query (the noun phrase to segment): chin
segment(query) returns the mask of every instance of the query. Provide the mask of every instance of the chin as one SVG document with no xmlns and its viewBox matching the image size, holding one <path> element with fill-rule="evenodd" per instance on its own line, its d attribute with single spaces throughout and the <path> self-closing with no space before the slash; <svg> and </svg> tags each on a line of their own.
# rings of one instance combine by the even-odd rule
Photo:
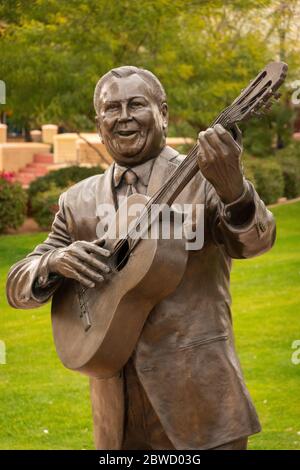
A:
<svg viewBox="0 0 300 470">
<path fill-rule="evenodd" d="M 143 155 L 145 152 L 144 146 L 139 146 L 139 148 L 133 147 L 131 148 L 118 146 L 118 148 L 111 148 L 113 147 L 108 148 L 114 160 L 119 161 L 127 162 L 142 161 L 143 159 Z"/>
<path fill-rule="evenodd" d="M 138 149 L 131 149 L 125 148 L 124 150 L 122 149 L 118 149 L 118 152 L 114 152 L 119 156 L 119 158 L 131 159 L 137 157 L 142 153 L 143 149 L 144 148 Z"/>
<path fill-rule="evenodd" d="M 124 154 L 120 155 L 114 155 L 113 158 L 116 162 L 120 164 L 124 164 L 129 166 L 133 166 L 141 163 L 146 160 L 145 156 L 139 154 L 135 155 L 127 155 Z"/>
</svg>

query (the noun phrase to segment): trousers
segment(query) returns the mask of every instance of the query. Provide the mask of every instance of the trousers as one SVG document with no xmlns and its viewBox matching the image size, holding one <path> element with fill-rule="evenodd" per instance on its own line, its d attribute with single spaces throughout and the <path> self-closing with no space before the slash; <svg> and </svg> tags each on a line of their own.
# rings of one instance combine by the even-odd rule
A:
<svg viewBox="0 0 300 470">
<path fill-rule="evenodd" d="M 176 449 L 168 437 L 160 421 L 158 416 L 153 408 L 143 387 L 138 377 L 132 358 L 130 358 L 124 368 L 125 417 L 124 428 L 124 436 L 122 450 L 174 450 Z M 247 446 L 248 438 L 246 437 L 224 444 L 211 450 L 246 450 Z"/>
</svg>

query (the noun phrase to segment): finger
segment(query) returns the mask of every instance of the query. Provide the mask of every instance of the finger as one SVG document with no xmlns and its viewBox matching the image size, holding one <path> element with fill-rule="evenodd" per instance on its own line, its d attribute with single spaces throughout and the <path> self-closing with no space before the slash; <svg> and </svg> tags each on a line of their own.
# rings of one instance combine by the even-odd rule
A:
<svg viewBox="0 0 300 470">
<path fill-rule="evenodd" d="M 111 271 L 109 267 L 104 263 L 97 259 L 93 256 L 87 253 L 82 249 L 78 249 L 73 251 L 69 250 L 73 257 L 74 256 L 78 258 L 86 263 L 92 267 L 102 272 L 108 273 Z"/>
<path fill-rule="evenodd" d="M 200 135 L 204 133 L 203 132 L 202 130 L 198 135 L 197 144 L 198 144 L 197 151 L 197 156 L 200 161 L 204 163 L 206 162 L 205 152 L 202 146 L 200 139 Z"/>
<path fill-rule="evenodd" d="M 85 287 L 88 288 L 93 288 L 95 287 L 95 283 L 91 281 L 87 278 L 84 276 L 77 273 L 77 275 L 75 279 L 81 284 Z"/>
<path fill-rule="evenodd" d="M 207 140 L 211 147 L 215 150 L 216 154 L 221 157 L 229 155 L 230 151 L 230 147 L 229 149 L 227 145 L 226 146 L 220 138 L 216 130 L 212 129 L 211 132 L 209 129 L 205 134 L 205 136 Z"/>
<path fill-rule="evenodd" d="M 90 243 L 96 244 L 95 245 L 103 247 L 106 241 L 104 238 L 99 238 L 101 239 L 97 239 Z"/>
<path fill-rule="evenodd" d="M 103 248 L 92 242 L 81 241 L 80 244 L 84 249 L 85 250 L 89 252 L 92 252 L 101 256 L 109 257 L 111 255 L 110 251 Z"/>
<path fill-rule="evenodd" d="M 219 124 L 218 123 L 215 127 L 216 130 L 222 142 L 228 145 L 234 153 L 240 153 L 240 147 L 235 141 L 231 134 L 222 126 Z"/>
<path fill-rule="evenodd" d="M 205 157 L 207 161 L 211 161 L 217 157 L 215 150 L 212 148 L 208 141 L 206 137 L 206 132 L 200 133 L 199 138 L 200 142 L 205 154 Z"/>
<path fill-rule="evenodd" d="M 96 282 L 101 282 L 105 279 L 104 278 L 103 276 L 92 269 L 88 267 L 81 262 L 72 257 L 72 258 L 69 259 L 69 266 L 74 269 L 79 275 L 83 275 L 91 281 Z"/>
<path fill-rule="evenodd" d="M 69 275 L 68 277 L 73 279 L 81 283 L 84 287 L 88 288 L 92 288 L 95 287 L 95 282 L 92 281 L 87 277 L 79 273 L 72 268 L 69 267 Z"/>
</svg>

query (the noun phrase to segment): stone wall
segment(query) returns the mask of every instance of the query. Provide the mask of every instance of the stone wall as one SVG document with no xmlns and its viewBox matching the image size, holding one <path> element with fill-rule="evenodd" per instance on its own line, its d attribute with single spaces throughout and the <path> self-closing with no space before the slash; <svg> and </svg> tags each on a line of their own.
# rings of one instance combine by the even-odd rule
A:
<svg viewBox="0 0 300 470">
<path fill-rule="evenodd" d="M 34 154 L 46 153 L 50 153 L 50 145 L 45 144 L 41 143 L 33 143 L 21 142 L 19 143 L 6 143 L 0 144 L 0 171 L 9 171 L 16 172 L 20 169 L 26 166 L 27 164 L 32 163 Z"/>
</svg>

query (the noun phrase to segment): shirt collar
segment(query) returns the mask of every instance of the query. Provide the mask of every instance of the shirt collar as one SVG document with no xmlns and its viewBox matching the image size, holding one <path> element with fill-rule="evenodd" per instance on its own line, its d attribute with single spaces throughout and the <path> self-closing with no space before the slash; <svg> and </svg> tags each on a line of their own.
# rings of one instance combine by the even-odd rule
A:
<svg viewBox="0 0 300 470">
<path fill-rule="evenodd" d="M 114 170 L 113 174 L 114 186 L 116 187 L 119 185 L 126 170 L 130 168 L 131 169 L 135 172 L 137 176 L 139 181 L 145 186 L 147 187 L 150 179 L 151 173 L 155 158 L 153 158 L 139 165 L 132 167 L 128 167 L 120 165 L 116 163 L 114 165 Z"/>
</svg>

